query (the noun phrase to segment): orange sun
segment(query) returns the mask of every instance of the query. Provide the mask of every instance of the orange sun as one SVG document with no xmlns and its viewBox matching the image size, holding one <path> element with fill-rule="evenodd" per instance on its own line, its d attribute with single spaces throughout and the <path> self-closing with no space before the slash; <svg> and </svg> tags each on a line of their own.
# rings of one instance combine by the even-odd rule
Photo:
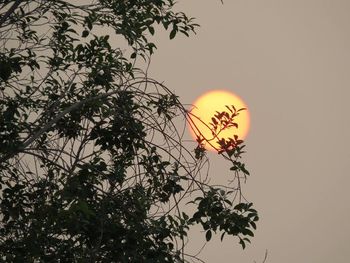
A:
<svg viewBox="0 0 350 263">
<path fill-rule="evenodd" d="M 249 130 L 250 122 L 250 115 L 247 106 L 241 98 L 231 92 L 220 90 L 214 90 L 206 93 L 201 96 L 193 103 L 193 107 L 191 110 L 190 132 L 195 140 L 200 133 L 204 138 L 204 145 L 207 150 L 216 151 L 219 149 L 218 139 L 226 138 L 233 138 L 236 134 L 240 140 L 244 140 Z M 213 118 L 215 114 L 220 113 L 224 111 L 232 114 L 226 106 L 228 106 L 234 113 L 233 105 L 236 110 L 243 108 L 247 109 L 238 112 L 238 116 L 234 117 L 234 123 L 237 123 L 238 127 L 233 126 L 222 130 L 215 138 L 212 132 L 213 130 L 211 123 L 213 123 Z"/>
</svg>

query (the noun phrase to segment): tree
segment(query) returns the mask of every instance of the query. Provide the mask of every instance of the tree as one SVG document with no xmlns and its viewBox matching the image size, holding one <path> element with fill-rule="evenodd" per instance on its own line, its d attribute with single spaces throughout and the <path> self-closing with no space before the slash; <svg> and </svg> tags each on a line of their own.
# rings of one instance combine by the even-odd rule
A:
<svg viewBox="0 0 350 263">
<path fill-rule="evenodd" d="M 188 36 L 199 26 L 182 12 L 174 12 L 174 0 L 100 0 L 86 1 L 40 0 L 0 0 L 0 170 L 1 199 L 0 244 L 0 257 L 3 262 L 185 262 L 199 259 L 186 253 L 185 245 L 189 228 L 199 223 L 205 232 L 206 240 L 210 240 L 213 232 L 236 236 L 243 248 L 256 227 L 257 213 L 242 197 L 240 180 L 249 174 L 240 160 L 244 145 L 237 137 L 220 141 L 219 153 L 230 162 L 235 183 L 230 186 L 211 186 L 201 175 L 201 168 L 206 161 L 204 142 L 218 139 L 221 130 L 234 123 L 234 117 L 240 113 L 233 108 L 228 112 L 218 113 L 212 126 L 213 138 L 205 140 L 198 132 L 198 145 L 194 152 L 183 146 L 181 131 L 174 123 L 174 119 L 183 117 L 191 124 L 193 117 L 175 95 L 162 84 L 149 77 L 144 69 L 157 46 L 149 40 L 161 26 L 168 31 L 171 40 L 179 33 Z"/>
</svg>

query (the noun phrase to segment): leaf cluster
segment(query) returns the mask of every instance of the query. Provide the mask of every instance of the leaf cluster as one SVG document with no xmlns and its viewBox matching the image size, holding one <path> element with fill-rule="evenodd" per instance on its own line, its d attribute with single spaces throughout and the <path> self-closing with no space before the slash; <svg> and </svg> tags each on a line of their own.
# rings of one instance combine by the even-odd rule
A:
<svg viewBox="0 0 350 263">
<path fill-rule="evenodd" d="M 200 223 L 206 232 L 205 236 L 207 241 L 211 240 L 213 231 L 215 233 L 218 231 L 222 232 L 221 236 L 221 240 L 223 240 L 225 234 L 238 237 L 243 248 L 246 246 L 245 242 L 251 242 L 246 236 L 253 237 L 254 235 L 251 229 L 256 229 L 256 222 L 259 218 L 256 210 L 252 208 L 253 203 L 239 203 L 233 207 L 233 202 L 229 200 L 230 191 L 226 191 L 222 189 L 212 187 L 207 191 L 203 197 L 198 197 L 192 202 L 197 204 L 197 210 L 193 215 L 191 219 L 192 222 Z"/>
</svg>

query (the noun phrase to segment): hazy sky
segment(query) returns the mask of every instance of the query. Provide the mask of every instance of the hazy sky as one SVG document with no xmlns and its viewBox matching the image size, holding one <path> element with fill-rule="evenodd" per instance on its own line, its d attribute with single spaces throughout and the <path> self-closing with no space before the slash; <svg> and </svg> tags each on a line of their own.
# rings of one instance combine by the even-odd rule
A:
<svg viewBox="0 0 350 263">
<path fill-rule="evenodd" d="M 170 42 L 166 33 L 157 39 L 158 47 L 150 71 L 152 76 L 164 81 L 169 88 L 179 95 L 183 103 L 190 103 L 203 92 L 214 89 L 228 89 L 243 97 L 250 108 L 252 121 L 250 133 L 246 141 L 248 151 L 245 160 L 252 175 L 245 186 L 245 194 L 259 210 L 261 219 L 251 245 L 243 251 L 235 238 L 227 238 L 222 244 L 217 236 L 214 241 L 208 244 L 201 255 L 208 262 L 236 262 L 243 263 L 262 262 L 265 250 L 269 253 L 267 263 L 347 263 L 350 259 L 350 180 L 349 176 L 350 160 L 350 109 L 349 103 L 350 95 L 350 0 L 226 0 L 223 6 L 219 0 L 187 0 L 179 2 L 179 8 L 197 18 L 202 27 L 196 36 L 190 38 L 182 37 Z M 228 170 L 222 168 L 222 161 L 214 154 L 210 154 L 212 176 L 226 176 Z M 204 238 L 194 237 L 190 248 L 199 248 Z"/>
</svg>

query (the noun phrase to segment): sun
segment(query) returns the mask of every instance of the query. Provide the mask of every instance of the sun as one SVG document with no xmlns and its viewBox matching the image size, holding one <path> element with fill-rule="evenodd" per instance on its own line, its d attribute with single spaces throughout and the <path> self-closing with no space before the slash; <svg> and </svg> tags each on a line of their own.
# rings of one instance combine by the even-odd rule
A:
<svg viewBox="0 0 350 263">
<path fill-rule="evenodd" d="M 207 150 L 216 151 L 219 149 L 218 139 L 226 138 L 233 138 L 236 134 L 240 140 L 244 140 L 248 133 L 250 125 L 250 116 L 248 108 L 245 102 L 238 96 L 231 92 L 220 90 L 214 90 L 206 93 L 196 99 L 191 110 L 190 131 L 191 135 L 195 140 L 200 133 L 204 138 L 204 146 Z M 232 105 L 237 110 L 244 108 L 246 110 L 239 111 L 237 116 L 234 118 L 234 122 L 237 123 L 238 127 L 233 126 L 222 130 L 215 139 L 212 133 L 212 127 L 210 123 L 213 123 L 213 118 L 215 114 L 225 111 L 231 115 L 232 114 L 226 106 L 233 110 Z"/>
</svg>

